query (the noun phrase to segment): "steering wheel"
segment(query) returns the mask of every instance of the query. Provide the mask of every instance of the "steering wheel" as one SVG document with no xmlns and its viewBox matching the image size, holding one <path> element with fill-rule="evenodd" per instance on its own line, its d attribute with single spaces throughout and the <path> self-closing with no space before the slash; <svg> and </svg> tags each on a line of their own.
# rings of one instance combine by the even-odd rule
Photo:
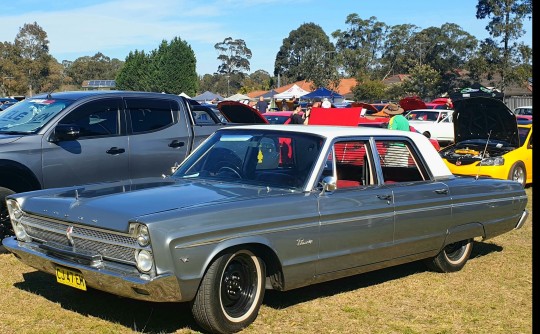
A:
<svg viewBox="0 0 540 334">
<path fill-rule="evenodd" d="M 222 172 L 230 172 L 236 176 L 237 178 L 242 179 L 242 177 L 239 171 L 232 167 L 228 166 L 223 166 L 218 169 L 217 174 L 221 173 Z"/>
</svg>

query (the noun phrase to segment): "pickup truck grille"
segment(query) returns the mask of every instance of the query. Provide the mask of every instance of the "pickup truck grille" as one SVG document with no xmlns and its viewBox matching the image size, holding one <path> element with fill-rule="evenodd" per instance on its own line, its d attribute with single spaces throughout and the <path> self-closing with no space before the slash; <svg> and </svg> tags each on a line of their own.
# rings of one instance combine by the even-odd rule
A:
<svg viewBox="0 0 540 334">
<path fill-rule="evenodd" d="M 85 253 L 98 254 L 106 259 L 135 265 L 134 251 L 140 248 L 135 237 L 125 234 L 118 234 L 107 231 L 89 228 L 78 225 L 71 224 L 61 221 L 57 221 L 34 216 L 25 215 L 20 221 L 25 228 L 28 235 L 36 241 L 52 245 L 56 244 L 65 247 L 72 247 L 74 252 L 80 251 Z M 67 231 L 72 226 L 71 237 L 71 243 Z"/>
</svg>

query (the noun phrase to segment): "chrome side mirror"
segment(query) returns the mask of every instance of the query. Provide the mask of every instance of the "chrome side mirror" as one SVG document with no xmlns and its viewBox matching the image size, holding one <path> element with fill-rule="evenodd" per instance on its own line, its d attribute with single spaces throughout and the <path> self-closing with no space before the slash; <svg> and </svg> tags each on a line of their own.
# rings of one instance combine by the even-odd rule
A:
<svg viewBox="0 0 540 334">
<path fill-rule="evenodd" d="M 336 187 L 337 181 L 337 180 L 335 177 L 331 176 L 325 176 L 321 182 L 323 190 L 323 192 L 332 192 L 336 190 L 337 186 Z"/>
</svg>

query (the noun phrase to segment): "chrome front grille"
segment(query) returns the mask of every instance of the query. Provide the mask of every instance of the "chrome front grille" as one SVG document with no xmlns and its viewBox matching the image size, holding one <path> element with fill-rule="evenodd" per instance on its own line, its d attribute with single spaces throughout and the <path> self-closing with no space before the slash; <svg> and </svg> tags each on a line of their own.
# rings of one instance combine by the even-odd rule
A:
<svg viewBox="0 0 540 334">
<path fill-rule="evenodd" d="M 119 234 L 72 224 L 66 222 L 47 219 L 40 217 L 26 215 L 20 220 L 30 237 L 41 242 L 56 244 L 63 246 L 72 247 L 74 251 L 81 250 L 90 253 L 95 253 L 99 254 L 105 259 L 131 264 L 135 264 L 134 254 L 136 250 L 140 248 L 135 237 L 125 234 Z M 71 244 L 66 231 L 72 225 L 71 238 L 72 242 Z"/>
</svg>

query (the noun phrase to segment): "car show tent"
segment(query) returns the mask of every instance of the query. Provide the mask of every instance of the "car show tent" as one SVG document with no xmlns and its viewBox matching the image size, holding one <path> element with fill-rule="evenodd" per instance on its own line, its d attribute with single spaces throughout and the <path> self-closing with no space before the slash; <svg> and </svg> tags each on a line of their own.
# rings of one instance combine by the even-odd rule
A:
<svg viewBox="0 0 540 334">
<path fill-rule="evenodd" d="M 309 91 L 307 91 L 298 86 L 298 85 L 294 84 L 293 86 L 281 93 L 274 95 L 273 98 L 278 100 L 283 99 L 290 99 L 294 97 L 300 98 L 300 97 L 309 93 Z"/>
<path fill-rule="evenodd" d="M 311 100 L 317 98 L 322 99 L 326 98 L 332 102 L 333 103 L 339 103 L 343 101 L 344 97 L 344 96 L 338 93 L 328 89 L 324 87 L 320 87 L 315 90 L 309 93 L 302 96 L 301 99 L 304 100 Z"/>
<path fill-rule="evenodd" d="M 193 100 L 201 102 L 201 101 L 204 102 L 215 100 L 221 101 L 225 100 L 223 97 L 218 94 L 213 93 L 209 91 L 205 91 L 205 92 L 196 96 L 192 98 Z"/>
</svg>

